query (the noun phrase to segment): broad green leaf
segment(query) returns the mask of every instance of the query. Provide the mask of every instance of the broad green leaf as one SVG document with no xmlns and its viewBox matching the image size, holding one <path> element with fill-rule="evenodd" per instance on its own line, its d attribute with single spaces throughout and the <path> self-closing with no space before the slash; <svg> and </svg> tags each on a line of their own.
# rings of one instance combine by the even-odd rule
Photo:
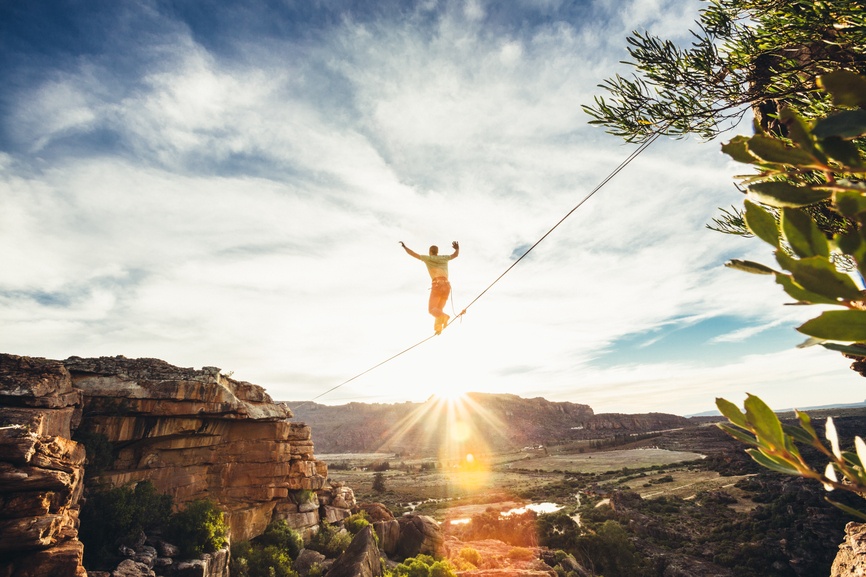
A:
<svg viewBox="0 0 866 577">
<path fill-rule="evenodd" d="M 722 398 L 716 398 L 716 405 L 719 411 L 734 424 L 743 428 L 748 428 L 748 423 L 745 414 L 733 403 Z"/>
<path fill-rule="evenodd" d="M 796 259 L 791 258 L 777 250 L 776 257 L 781 266 L 791 272 L 795 282 L 808 291 L 830 299 L 832 304 L 839 304 L 838 299 L 849 300 L 861 298 L 861 292 L 849 275 L 837 271 L 835 266 L 826 257 L 818 256 Z"/>
<path fill-rule="evenodd" d="M 793 455 L 797 460 L 801 459 L 800 453 L 798 447 L 796 446 L 795 439 L 786 431 L 784 424 L 783 427 L 785 448 L 789 454 Z"/>
<path fill-rule="evenodd" d="M 775 247 L 779 248 L 779 230 L 774 214 L 755 203 L 748 200 L 743 201 L 745 206 L 744 219 L 749 230 L 759 238 Z"/>
<path fill-rule="evenodd" d="M 843 138 L 855 138 L 866 133 L 866 110 L 848 110 L 817 120 L 813 129 L 813 135 L 820 139 L 836 136 Z"/>
<path fill-rule="evenodd" d="M 795 254 L 801 257 L 807 257 L 816 256 L 829 257 L 829 246 L 825 236 L 808 214 L 800 210 L 789 208 L 783 208 L 780 219 L 781 229 L 786 240 Z"/>
<path fill-rule="evenodd" d="M 795 112 L 791 109 L 786 107 L 781 110 L 779 114 L 779 120 L 787 127 L 788 136 L 794 143 L 817 159 L 823 164 L 826 164 L 826 158 L 822 152 L 817 149 L 815 141 L 811 134 L 810 129 L 802 118 Z"/>
<path fill-rule="evenodd" d="M 866 311 L 847 309 L 846 310 L 826 311 L 817 317 L 808 321 L 796 329 L 808 335 L 826 339 L 847 342 L 866 342 Z"/>
<path fill-rule="evenodd" d="M 784 436 L 780 420 L 768 405 L 762 401 L 759 397 L 749 394 L 746 399 L 744 405 L 746 412 L 746 419 L 753 427 L 757 434 L 759 441 L 762 438 L 776 447 L 784 447 Z"/>
<path fill-rule="evenodd" d="M 746 144 L 750 137 L 739 135 L 727 143 L 721 145 L 722 152 L 728 155 L 735 161 L 748 164 L 752 164 L 756 162 L 756 157 L 749 153 Z"/>
<path fill-rule="evenodd" d="M 866 514 L 851 507 L 838 502 L 833 501 L 825 497 L 825 500 L 832 505 L 843 511 L 848 514 L 860 519 L 866 521 Z"/>
<path fill-rule="evenodd" d="M 762 160 L 772 163 L 799 166 L 812 166 L 820 164 L 817 159 L 807 152 L 801 149 L 787 146 L 784 142 L 778 139 L 761 135 L 757 135 L 750 138 L 746 144 L 748 151 Z"/>
<path fill-rule="evenodd" d="M 814 428 L 811 424 L 811 417 L 806 413 L 796 410 L 795 409 L 795 413 L 799 420 L 802 428 L 811 436 L 812 440 L 818 440 L 818 435 Z"/>
<path fill-rule="evenodd" d="M 818 85 L 832 96 L 833 105 L 855 108 L 866 108 L 866 78 L 850 71 L 842 70 L 837 70 L 818 77 Z"/>
<path fill-rule="evenodd" d="M 866 357 L 866 348 L 861 346 L 838 344 L 840 343 L 822 343 L 822 346 L 830 350 L 843 353 L 847 355 Z"/>
<path fill-rule="evenodd" d="M 717 426 L 731 436 L 741 442 L 748 445 L 757 446 L 756 440 L 754 436 L 740 429 L 731 426 L 725 423 L 717 423 Z"/>
<path fill-rule="evenodd" d="M 864 166 L 863 160 L 860 155 L 860 151 L 852 141 L 836 136 L 832 136 L 820 140 L 820 146 L 827 156 L 835 160 L 844 167 L 856 170 Z"/>
<path fill-rule="evenodd" d="M 795 441 L 807 444 L 811 444 L 813 440 L 808 432 L 797 426 L 783 424 L 783 431 Z"/>
<path fill-rule="evenodd" d="M 760 465 L 768 469 L 785 474 L 798 475 L 799 473 L 798 469 L 792 465 L 779 459 L 769 456 L 757 449 L 747 449 L 746 452 Z"/>
<path fill-rule="evenodd" d="M 797 208 L 815 204 L 830 198 L 830 193 L 823 190 L 798 186 L 785 182 L 763 182 L 753 184 L 748 187 L 748 193 L 750 198 L 759 203 L 778 208 L 788 207 Z"/>
<path fill-rule="evenodd" d="M 863 212 L 866 212 L 866 194 L 858 191 L 835 191 L 833 194 L 833 203 L 842 215 L 849 217 L 854 217 Z"/>
<path fill-rule="evenodd" d="M 782 286 L 785 292 L 798 302 L 814 304 L 828 304 L 839 305 L 838 301 L 809 291 L 805 289 L 794 281 L 793 277 L 780 273 L 776 273 L 776 283 Z"/>
<path fill-rule="evenodd" d="M 778 273 L 772 269 L 764 265 L 750 261 L 746 261 L 738 259 L 733 259 L 725 263 L 725 266 L 731 268 L 754 274 L 772 275 Z"/>
</svg>

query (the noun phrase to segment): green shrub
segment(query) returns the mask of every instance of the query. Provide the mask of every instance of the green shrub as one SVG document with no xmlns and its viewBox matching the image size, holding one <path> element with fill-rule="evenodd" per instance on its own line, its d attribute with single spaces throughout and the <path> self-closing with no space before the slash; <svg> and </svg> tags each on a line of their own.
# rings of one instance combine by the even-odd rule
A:
<svg viewBox="0 0 866 577">
<path fill-rule="evenodd" d="M 509 550 L 507 554 L 507 558 L 515 560 L 527 560 L 532 559 L 536 557 L 535 553 L 532 549 L 524 547 L 516 547 Z"/>
<path fill-rule="evenodd" d="M 372 485 L 372 490 L 377 493 L 382 493 L 386 491 L 386 486 L 383 472 L 375 472 Z"/>
<path fill-rule="evenodd" d="M 312 550 L 317 551 L 329 558 L 335 558 L 344 552 L 351 542 L 352 538 L 352 534 L 347 531 L 340 531 L 341 528 L 327 523 L 322 523 L 319 530 L 311 539 L 307 547 Z"/>
<path fill-rule="evenodd" d="M 298 575 L 291 567 L 292 559 L 286 552 L 273 545 L 269 545 L 262 548 L 254 548 L 252 551 L 248 560 L 249 568 L 249 577 L 298 577 Z"/>
<path fill-rule="evenodd" d="M 579 536 L 574 549 L 579 562 L 585 566 L 593 566 L 598 573 L 610 577 L 632 577 L 643 574 L 642 560 L 638 555 L 635 547 L 624 528 L 617 521 L 608 520 L 601 524 L 594 534 L 587 534 Z"/>
<path fill-rule="evenodd" d="M 279 520 L 270 522 L 263 534 L 255 539 L 256 544 L 262 547 L 274 546 L 281 550 L 286 552 L 292 559 L 296 559 L 303 546 L 303 539 L 301 535 L 289 526 L 285 520 Z"/>
<path fill-rule="evenodd" d="M 416 557 L 407 559 L 398 565 L 394 567 L 393 571 L 385 573 L 385 577 L 456 577 L 456 573 L 450 563 L 444 560 L 438 561 L 428 555 L 419 555 Z"/>
<path fill-rule="evenodd" d="M 185 509 L 174 514 L 171 519 L 169 533 L 174 543 L 180 548 L 183 555 L 189 557 L 197 557 L 205 553 L 211 553 L 223 547 L 227 542 L 228 527 L 225 521 L 224 516 L 215 503 L 207 499 L 200 499 L 188 503 Z"/>
<path fill-rule="evenodd" d="M 234 577 L 297 577 L 297 573 L 291 569 L 292 560 L 296 559 L 303 546 L 303 540 L 300 534 L 295 531 L 283 520 L 270 522 L 263 534 L 251 541 L 244 541 L 232 545 L 231 551 L 230 574 Z"/>
<path fill-rule="evenodd" d="M 367 511 L 359 511 L 359 512 L 348 517 L 343 522 L 344 528 L 352 534 L 355 535 L 367 526 L 371 525 Z"/>
<path fill-rule="evenodd" d="M 87 567 L 94 569 L 105 567 L 116 558 L 116 552 L 119 545 L 133 541 L 141 531 L 145 531 L 166 525 L 171 514 L 172 504 L 171 496 L 157 493 L 156 488 L 148 480 L 133 486 L 119 487 L 102 491 L 89 491 L 80 511 L 79 539 L 84 545 L 84 562 Z"/>
<path fill-rule="evenodd" d="M 477 550 L 471 547 L 463 547 L 459 553 L 459 557 L 465 561 L 477 567 L 480 566 L 482 560 L 481 555 Z"/>
</svg>

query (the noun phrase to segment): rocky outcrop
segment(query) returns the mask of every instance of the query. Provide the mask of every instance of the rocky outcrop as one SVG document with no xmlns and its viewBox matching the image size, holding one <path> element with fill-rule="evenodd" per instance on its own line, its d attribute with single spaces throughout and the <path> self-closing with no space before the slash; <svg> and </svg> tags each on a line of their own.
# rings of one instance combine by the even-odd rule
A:
<svg viewBox="0 0 866 577">
<path fill-rule="evenodd" d="M 625 433 L 648 433 L 686 427 L 694 427 L 693 423 L 688 418 L 662 413 L 632 414 L 605 413 L 595 415 L 591 418 L 584 421 L 579 425 L 586 431 L 592 433 L 592 437 L 597 438 L 600 432 Z"/>
<path fill-rule="evenodd" d="M 444 537 L 439 526 L 433 518 L 423 515 L 408 515 L 398 518 L 400 531 L 396 549 L 397 558 L 404 559 L 422 554 L 430 555 L 437 558 L 444 555 Z"/>
<path fill-rule="evenodd" d="M 846 525 L 845 540 L 840 546 L 836 557 L 832 565 L 830 577 L 866 577 L 866 524 L 851 522 Z"/>
<path fill-rule="evenodd" d="M 279 514 L 294 527 L 302 529 L 318 524 L 318 508 L 302 512 L 296 494 L 310 494 L 323 488 L 328 466 L 314 458 L 310 427 L 289 421 L 292 412 L 285 405 L 273 402 L 260 386 L 226 377 L 214 366 L 198 370 L 176 367 L 156 359 L 128 359 L 124 357 L 81 358 L 73 357 L 64 361 L 74 387 L 83 393 L 83 417 L 79 429 L 91 435 L 104 435 L 114 448 L 113 463 L 98 474 L 94 481 L 111 487 L 148 480 L 161 492 L 170 494 L 178 505 L 203 497 L 215 501 L 228 517 L 232 540 L 246 540 L 262 532 L 279 506 Z"/>
<path fill-rule="evenodd" d="M 0 494 L 0 575 L 11 577 L 45 575 L 68 577 L 87 575 L 82 565 L 83 547 L 77 538 L 79 500 L 82 493 L 85 453 L 84 447 L 70 439 L 72 425 L 77 422 L 81 409 L 81 393 L 73 388 L 70 374 L 60 362 L 0 354 Z"/>
<path fill-rule="evenodd" d="M 398 521 L 394 517 L 390 510 L 381 503 L 366 502 L 358 504 L 351 512 L 356 513 L 363 511 L 373 527 L 379 541 L 379 547 L 386 555 L 391 556 L 396 554 L 400 533 L 400 526 Z"/>
<path fill-rule="evenodd" d="M 292 568 L 295 571 L 300 575 L 304 576 L 309 575 L 314 566 L 325 568 L 327 561 L 325 556 L 319 552 L 308 549 L 302 549 L 297 558 L 293 561 Z"/>
<path fill-rule="evenodd" d="M 371 526 L 367 526 L 356 534 L 348 548 L 336 560 L 327 573 L 328 577 L 378 577 L 382 575 L 382 570 L 379 551 L 376 541 L 375 535 Z"/>
</svg>

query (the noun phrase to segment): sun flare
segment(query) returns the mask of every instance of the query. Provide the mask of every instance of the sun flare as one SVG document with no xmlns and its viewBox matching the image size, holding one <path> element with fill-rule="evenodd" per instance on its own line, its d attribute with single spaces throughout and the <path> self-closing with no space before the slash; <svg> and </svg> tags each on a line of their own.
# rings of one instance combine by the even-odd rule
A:
<svg viewBox="0 0 866 577">
<path fill-rule="evenodd" d="M 445 402 L 454 403 L 462 401 L 466 394 L 463 390 L 455 388 L 451 389 L 445 388 L 439 391 L 434 394 L 434 397 L 440 400 Z"/>
</svg>

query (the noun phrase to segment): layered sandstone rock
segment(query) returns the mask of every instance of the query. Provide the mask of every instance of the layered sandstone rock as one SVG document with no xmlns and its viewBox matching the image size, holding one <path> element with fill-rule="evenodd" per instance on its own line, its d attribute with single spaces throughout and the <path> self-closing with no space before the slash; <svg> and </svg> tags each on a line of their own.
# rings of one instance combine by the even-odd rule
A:
<svg viewBox="0 0 866 577">
<path fill-rule="evenodd" d="M 77 538 L 79 500 L 83 489 L 84 447 L 70 439 L 72 427 L 80 415 L 81 393 L 73 389 L 70 375 L 63 365 L 57 361 L 0 354 L 0 481 L 0 575 L 11 577 L 44 575 L 67 577 L 87 575 L 82 565 L 83 547 Z"/>
<path fill-rule="evenodd" d="M 840 545 L 839 550 L 831 568 L 830 577 L 866 577 L 866 524 L 851 522 L 846 527 L 845 541 Z"/>
<path fill-rule="evenodd" d="M 336 560 L 327 573 L 329 577 L 378 577 L 382 575 L 382 569 L 380 561 L 380 554 L 372 527 L 367 526 L 356 535 L 347 549 Z"/>
<path fill-rule="evenodd" d="M 291 412 L 285 405 L 273 402 L 261 386 L 228 378 L 213 366 L 198 370 L 176 367 L 158 359 L 129 359 L 121 356 L 90 359 L 73 357 L 64 361 L 74 387 L 84 394 L 84 415 L 79 429 L 93 435 L 104 435 L 115 449 L 113 464 L 98 474 L 96 481 L 109 486 L 120 486 L 146 480 L 151 481 L 159 491 L 170 494 L 178 505 L 200 498 L 212 499 L 226 512 L 233 540 L 245 540 L 262 533 L 277 507 L 285 514 L 289 511 L 301 513 L 292 498 L 298 492 L 314 492 L 322 489 L 327 475 L 327 465 L 314 459 L 310 428 L 303 424 L 290 422 Z M 302 519 L 291 519 L 300 527 L 319 523 L 318 510 L 307 511 Z"/>
<path fill-rule="evenodd" d="M 399 536 L 396 548 L 397 558 L 404 559 L 422 554 L 428 555 L 438 558 L 444 555 L 444 537 L 440 527 L 433 518 L 423 515 L 413 515 L 401 516 L 398 520 L 399 528 Z"/>
</svg>

